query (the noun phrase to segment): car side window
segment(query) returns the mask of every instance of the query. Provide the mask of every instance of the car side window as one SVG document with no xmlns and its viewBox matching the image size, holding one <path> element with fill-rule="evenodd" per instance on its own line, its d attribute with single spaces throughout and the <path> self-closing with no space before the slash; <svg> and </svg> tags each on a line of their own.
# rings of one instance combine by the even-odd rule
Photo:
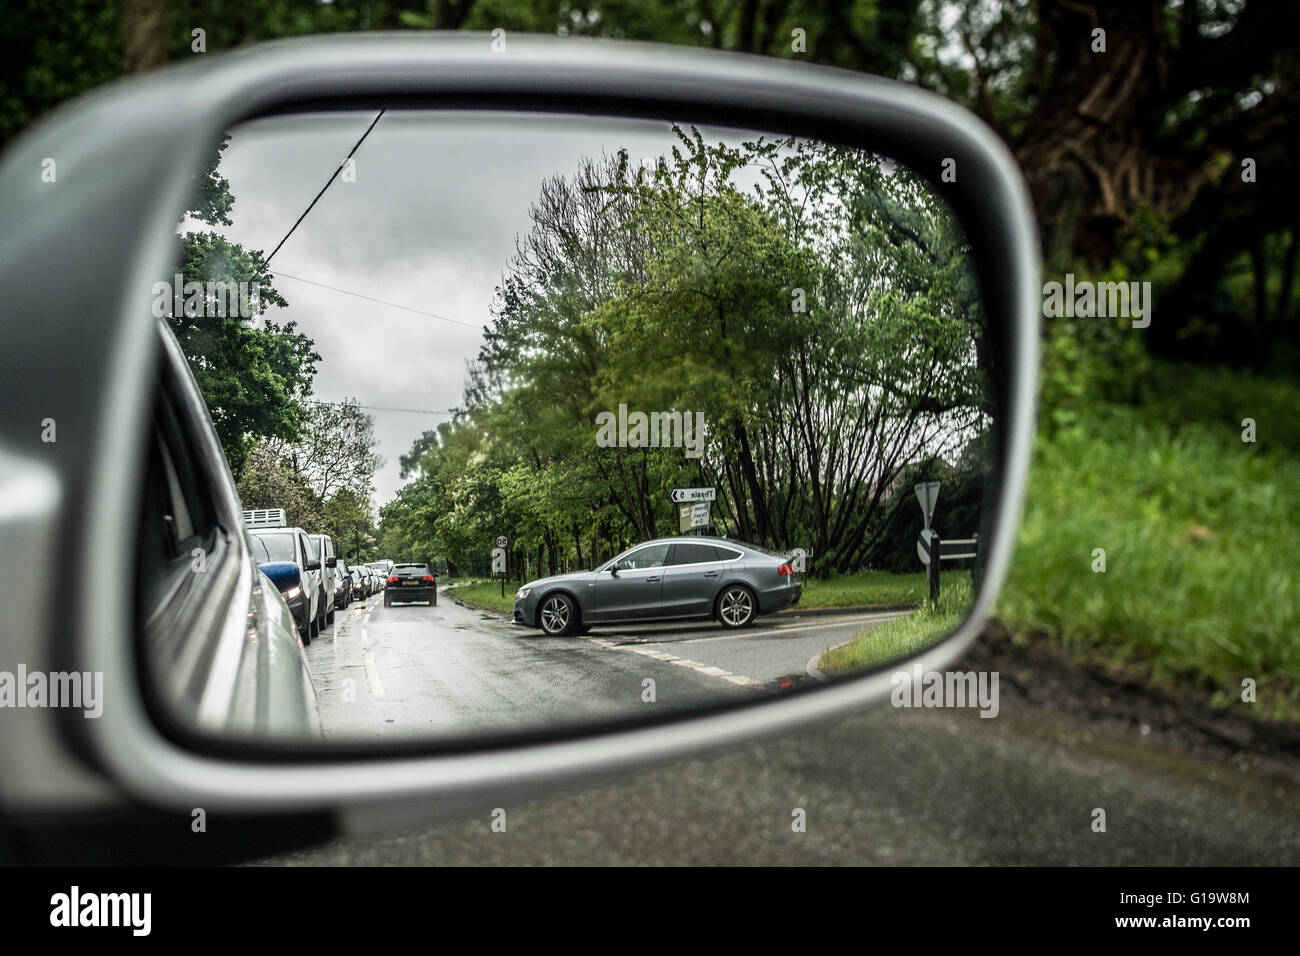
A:
<svg viewBox="0 0 1300 956">
<path fill-rule="evenodd" d="M 632 552 L 619 562 L 617 566 L 620 571 L 629 570 L 636 570 L 661 567 L 665 564 L 670 544 L 664 543 L 647 546 Z"/>
<path fill-rule="evenodd" d="M 718 560 L 717 551 L 713 546 L 695 543 L 677 543 L 673 553 L 672 563 L 674 566 L 691 564 L 708 563 Z"/>
</svg>

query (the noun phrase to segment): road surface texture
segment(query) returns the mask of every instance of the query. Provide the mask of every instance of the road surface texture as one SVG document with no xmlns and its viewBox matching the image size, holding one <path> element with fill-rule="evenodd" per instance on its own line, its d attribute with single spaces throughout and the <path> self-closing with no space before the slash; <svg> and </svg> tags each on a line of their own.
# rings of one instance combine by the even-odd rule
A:
<svg viewBox="0 0 1300 956">
<path fill-rule="evenodd" d="M 374 740 L 552 728 L 564 723 L 602 721 L 614 716 L 643 716 L 647 705 L 663 710 L 696 709 L 703 705 L 748 698 L 780 687 L 782 677 L 805 678 L 808 661 L 829 647 L 896 616 L 899 612 L 828 617 L 771 616 L 742 631 L 725 633 L 717 623 L 665 624 L 595 630 L 581 637 L 552 638 L 535 629 L 513 625 L 495 614 L 471 610 L 443 596 L 436 608 L 414 603 L 383 606 L 381 594 L 337 612 L 335 624 L 305 649 L 317 691 L 326 736 L 333 739 Z"/>
<path fill-rule="evenodd" d="M 325 846 L 262 861 L 273 865 L 660 864 L 1013 864 L 1300 865 L 1300 790 L 1291 776 L 1257 768 L 1243 772 L 1234 756 L 1180 749 L 1144 727 L 1118 727 L 1045 708 L 1003 680 L 999 716 L 983 720 L 972 710 L 895 709 L 888 704 L 792 735 L 627 776 L 620 781 L 531 801 L 504 793 L 442 826 L 399 833 L 341 839 Z M 1094 831 L 1097 808 L 1105 810 L 1105 832 Z M 801 810 L 807 830 L 794 831 Z"/>
</svg>

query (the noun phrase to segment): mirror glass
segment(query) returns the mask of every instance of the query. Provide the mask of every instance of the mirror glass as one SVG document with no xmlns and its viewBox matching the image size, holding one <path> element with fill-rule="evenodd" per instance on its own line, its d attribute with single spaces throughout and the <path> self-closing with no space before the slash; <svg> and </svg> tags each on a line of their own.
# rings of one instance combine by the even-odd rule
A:
<svg viewBox="0 0 1300 956">
<path fill-rule="evenodd" d="M 241 500 L 256 592 L 234 681 L 252 682 L 256 701 L 314 700 L 319 720 L 242 723 L 268 736 L 290 727 L 332 741 L 448 740 L 652 718 L 807 689 L 903 659 L 949 635 L 969 611 L 992 461 L 991 382 L 978 283 L 963 232 L 933 187 L 914 171 L 871 152 L 755 131 L 609 117 L 394 110 L 276 115 L 232 128 L 197 175 L 195 200 L 177 229 L 177 264 L 156 286 L 155 314 L 175 335 L 209 411 Z M 203 660 L 175 678 L 189 633 L 167 633 L 173 619 L 146 605 L 146 644 L 159 701 L 171 716 L 199 723 Z"/>
</svg>

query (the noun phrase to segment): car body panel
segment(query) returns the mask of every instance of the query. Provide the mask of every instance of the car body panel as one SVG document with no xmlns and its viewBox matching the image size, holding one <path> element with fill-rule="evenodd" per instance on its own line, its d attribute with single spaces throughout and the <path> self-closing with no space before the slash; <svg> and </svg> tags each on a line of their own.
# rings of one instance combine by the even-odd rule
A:
<svg viewBox="0 0 1300 956">
<path fill-rule="evenodd" d="M 710 618 L 715 615 L 718 596 L 730 585 L 742 584 L 758 597 L 758 613 L 772 613 L 798 602 L 802 586 L 794 574 L 780 575 L 776 569 L 790 558 L 767 554 L 732 539 L 692 536 L 654 540 L 636 545 L 602 565 L 600 569 L 553 576 L 525 583 L 528 594 L 516 600 L 513 620 L 537 628 L 539 607 L 547 595 L 560 590 L 574 599 L 583 625 Z M 710 555 L 714 560 L 673 564 L 677 545 L 712 549 L 723 548 L 722 556 L 739 555 L 739 560 L 721 560 L 716 550 Z M 627 568 L 613 575 L 611 568 L 635 560 L 649 548 L 668 545 L 663 566 Z"/>
</svg>

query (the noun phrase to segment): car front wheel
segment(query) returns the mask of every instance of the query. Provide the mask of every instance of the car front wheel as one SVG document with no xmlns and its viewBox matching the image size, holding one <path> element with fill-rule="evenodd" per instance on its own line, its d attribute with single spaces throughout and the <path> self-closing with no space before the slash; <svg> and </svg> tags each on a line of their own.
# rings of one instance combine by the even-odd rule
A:
<svg viewBox="0 0 1300 956">
<path fill-rule="evenodd" d="M 718 606 L 718 618 L 724 627 L 732 629 L 743 628 L 752 622 L 755 616 L 756 602 L 753 594 L 745 586 L 733 585 L 725 589 L 719 599 Z"/>
<path fill-rule="evenodd" d="M 550 636 L 563 636 L 573 633 L 577 623 L 577 612 L 573 601 L 566 595 L 558 593 L 545 598 L 538 613 L 538 620 L 543 631 Z"/>
</svg>

